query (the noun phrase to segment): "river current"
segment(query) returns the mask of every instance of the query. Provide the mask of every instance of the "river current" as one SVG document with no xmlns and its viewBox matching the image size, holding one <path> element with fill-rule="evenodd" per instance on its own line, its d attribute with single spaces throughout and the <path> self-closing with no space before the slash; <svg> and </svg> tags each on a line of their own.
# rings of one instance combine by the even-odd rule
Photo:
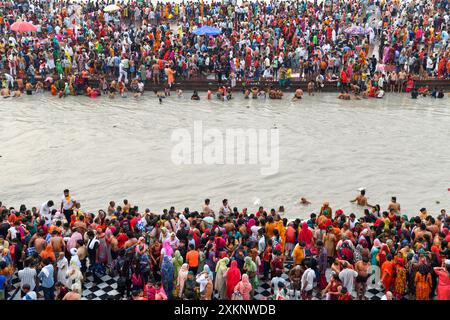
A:
<svg viewBox="0 0 450 320">
<path fill-rule="evenodd" d="M 329 201 L 333 209 L 343 208 L 346 213 L 361 210 L 348 201 L 357 195 L 359 187 L 366 187 L 369 204 L 379 203 L 384 209 L 392 196 L 396 196 L 402 207 L 402 213 L 413 215 L 423 206 L 436 216 L 441 208 L 450 209 L 450 104 L 449 97 L 442 99 L 421 98 L 413 101 L 408 95 L 390 94 L 383 99 L 341 101 L 333 94 L 321 94 L 295 102 L 290 101 L 292 94 L 286 94 L 282 100 L 244 100 L 241 94 L 226 103 L 216 100 L 207 101 L 203 92 L 200 101 L 190 101 L 190 92 L 179 98 L 173 93 L 160 104 L 152 92 L 138 99 L 132 97 L 111 99 L 100 97 L 95 100 L 85 97 L 54 98 L 47 93 L 0 100 L 0 201 L 9 206 L 39 206 L 50 198 L 59 204 L 63 189 L 68 188 L 86 210 L 106 209 L 108 202 L 114 199 L 119 205 L 125 197 L 142 209 L 148 208 L 157 213 L 172 205 L 179 209 L 200 210 L 204 198 L 211 198 L 212 208 L 218 210 L 223 198 L 228 198 L 231 206 L 246 207 L 253 213 L 260 204 L 269 209 L 284 205 L 289 218 L 304 217 L 320 208 L 323 201 Z M 279 129 L 279 166 L 277 174 L 261 175 L 261 165 L 201 164 L 175 164 L 171 157 L 176 142 L 170 140 L 174 130 L 183 128 L 192 133 L 195 121 L 201 121 L 204 129 L 215 128 L 222 132 L 228 129 Z M 301 196 L 313 203 L 306 208 L 297 204 Z"/>
</svg>

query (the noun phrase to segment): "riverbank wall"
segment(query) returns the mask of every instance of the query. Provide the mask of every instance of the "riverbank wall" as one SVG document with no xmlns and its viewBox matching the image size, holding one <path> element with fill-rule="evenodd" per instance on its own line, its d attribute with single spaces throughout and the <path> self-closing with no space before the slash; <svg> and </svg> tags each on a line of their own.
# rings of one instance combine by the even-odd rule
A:
<svg viewBox="0 0 450 320">
<path fill-rule="evenodd" d="M 224 82 L 220 83 L 216 80 L 204 79 L 200 79 L 199 78 L 186 80 L 182 79 L 176 80 L 172 88 L 172 90 L 180 89 L 188 91 L 198 90 L 199 91 L 207 91 L 210 89 L 214 91 L 221 85 L 231 86 L 229 82 Z M 248 81 L 247 83 L 237 82 L 235 87 L 232 89 L 237 91 L 252 87 L 265 88 L 273 87 L 278 88 L 282 88 L 283 91 L 288 92 L 293 92 L 297 89 L 300 88 L 306 92 L 308 81 L 293 80 L 288 86 L 281 87 L 279 81 Z M 436 88 L 442 88 L 445 92 L 450 91 L 450 79 L 430 79 L 426 80 L 415 80 L 415 87 L 429 86 L 430 89 Z M 151 91 L 163 89 L 167 85 L 166 83 L 154 84 L 151 80 L 147 80 L 145 87 L 145 91 Z M 325 82 L 321 91 L 326 92 L 338 92 L 339 90 L 336 82 Z M 90 80 L 89 83 L 95 87 L 98 87 L 98 81 L 94 80 Z"/>
</svg>

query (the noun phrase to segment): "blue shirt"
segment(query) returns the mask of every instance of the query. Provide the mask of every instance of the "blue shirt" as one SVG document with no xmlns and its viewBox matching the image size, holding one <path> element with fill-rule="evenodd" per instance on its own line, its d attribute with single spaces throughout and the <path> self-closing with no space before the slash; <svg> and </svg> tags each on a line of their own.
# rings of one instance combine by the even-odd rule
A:
<svg viewBox="0 0 450 320">
<path fill-rule="evenodd" d="M 39 274 L 38 278 L 41 280 L 42 286 L 42 287 L 46 288 L 50 288 L 53 287 L 54 283 L 54 278 L 53 273 L 54 275 L 54 269 L 53 265 L 49 264 L 43 268 Z M 48 269 L 48 276 L 43 272 L 45 268 L 47 271 Z"/>
<path fill-rule="evenodd" d="M 6 276 L 2 275 L 0 275 L 0 290 L 4 290 L 5 286 L 4 285 L 7 280 Z"/>
</svg>

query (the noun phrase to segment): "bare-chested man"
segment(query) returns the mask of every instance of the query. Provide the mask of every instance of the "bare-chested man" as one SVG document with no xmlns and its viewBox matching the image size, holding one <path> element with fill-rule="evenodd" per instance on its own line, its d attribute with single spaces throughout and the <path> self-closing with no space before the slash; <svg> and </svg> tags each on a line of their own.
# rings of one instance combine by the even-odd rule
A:
<svg viewBox="0 0 450 320">
<path fill-rule="evenodd" d="M 291 101 L 301 100 L 300 99 L 302 98 L 303 94 L 303 90 L 299 88 L 297 89 L 296 89 L 295 93 Z"/>
<path fill-rule="evenodd" d="M 396 214 L 399 214 L 400 212 L 400 203 L 398 203 L 396 197 L 392 197 L 391 200 L 390 204 L 388 206 L 388 210 L 389 212 L 392 208 L 394 210 Z"/>
<path fill-rule="evenodd" d="M 55 254 L 56 255 L 61 252 L 64 252 L 65 250 L 65 243 L 63 238 L 62 238 L 57 230 L 54 230 L 52 233 L 52 238 L 50 239 L 50 243 L 52 247 Z"/>
<path fill-rule="evenodd" d="M 307 198 L 301 197 L 300 202 L 301 205 L 309 205 L 312 203 L 306 199 Z"/>
<path fill-rule="evenodd" d="M 110 238 L 111 254 L 113 259 L 116 259 L 118 256 L 119 248 L 118 244 L 117 235 L 119 234 L 119 230 L 116 230 Z"/>
<path fill-rule="evenodd" d="M 152 66 L 152 73 L 153 83 L 156 84 L 156 83 L 159 84 L 160 82 L 160 67 L 158 63 L 156 61 Z"/>
<path fill-rule="evenodd" d="M 29 247 L 30 247 L 34 246 L 35 250 L 35 252 L 39 254 L 46 248 L 47 244 L 47 243 L 43 237 L 44 237 L 44 232 L 41 228 L 30 240 L 29 243 Z"/>
<path fill-rule="evenodd" d="M 369 269 L 371 266 L 370 262 L 369 264 L 369 259 L 367 256 L 363 256 L 362 260 L 359 260 L 355 265 L 355 271 L 357 271 L 358 275 L 356 278 L 356 285 L 355 285 L 357 293 L 357 299 L 359 300 L 366 299 L 365 294 L 367 287 L 367 280 L 369 276 Z"/>
<path fill-rule="evenodd" d="M 78 219 L 79 220 L 75 222 L 73 226 L 73 229 L 77 229 L 82 235 L 87 231 L 87 226 L 85 222 L 84 221 L 84 216 L 82 215 L 80 215 Z"/>
<path fill-rule="evenodd" d="M 426 227 L 425 223 L 422 222 L 419 228 L 415 228 L 414 231 L 415 236 L 414 241 L 415 243 L 420 240 L 418 239 L 423 239 L 426 234 L 431 240 L 432 238 L 432 233 L 426 229 Z"/>
<path fill-rule="evenodd" d="M 80 285 L 76 283 L 72 285 L 71 291 L 70 291 L 61 299 L 64 300 L 81 300 L 81 297 L 80 292 L 82 291 L 80 286 L 78 286 Z"/>
<path fill-rule="evenodd" d="M 405 71 L 403 70 L 401 70 L 398 74 L 398 92 L 402 92 L 403 91 L 403 87 L 406 81 L 407 75 Z"/>
<path fill-rule="evenodd" d="M 83 240 L 78 240 L 76 246 L 78 258 L 79 258 L 81 265 L 80 271 L 82 272 L 83 276 L 83 278 L 87 269 L 87 258 L 88 254 L 86 246 Z"/>
<path fill-rule="evenodd" d="M 426 220 L 428 220 L 426 226 L 427 224 L 427 230 L 431 232 L 434 239 L 437 233 L 438 234 L 440 229 L 439 228 L 436 223 L 436 221 L 433 216 L 432 218 L 431 216 Z"/>
<path fill-rule="evenodd" d="M 228 233 L 234 230 L 235 228 L 234 222 L 233 224 L 230 219 L 227 219 L 227 221 L 223 226 L 226 230 L 227 234 Z"/>
<path fill-rule="evenodd" d="M 312 96 L 310 95 L 314 96 L 314 91 L 315 85 L 313 81 L 309 81 L 307 85 L 307 89 L 308 95 Z"/>
<path fill-rule="evenodd" d="M 131 247 L 138 243 L 138 239 L 131 233 L 128 234 L 129 239 L 125 242 L 124 247 L 124 249 L 126 249 Z"/>
<path fill-rule="evenodd" d="M 360 195 L 359 195 L 354 199 L 349 202 L 355 203 L 355 202 L 360 206 L 365 206 L 372 207 L 372 206 L 368 204 L 367 199 L 365 195 L 365 190 L 363 189 L 360 191 Z"/>
<path fill-rule="evenodd" d="M 110 201 L 109 204 L 107 211 L 108 216 L 112 216 L 114 213 L 116 209 L 115 208 L 115 203 L 114 201 Z"/>
</svg>

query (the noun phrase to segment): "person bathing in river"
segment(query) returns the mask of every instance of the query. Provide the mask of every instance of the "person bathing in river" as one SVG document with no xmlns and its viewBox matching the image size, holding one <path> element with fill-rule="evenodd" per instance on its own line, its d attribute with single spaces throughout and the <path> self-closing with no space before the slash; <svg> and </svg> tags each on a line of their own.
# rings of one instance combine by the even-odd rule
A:
<svg viewBox="0 0 450 320">
<path fill-rule="evenodd" d="M 191 97 L 191 100 L 200 100 L 200 98 L 197 92 L 197 91 L 194 90 L 194 91 Z"/>
<path fill-rule="evenodd" d="M 350 100 L 350 95 L 349 93 L 345 91 L 341 91 L 339 95 L 338 94 L 338 99 L 346 100 Z"/>
<path fill-rule="evenodd" d="M 303 90 L 299 88 L 297 89 L 296 90 L 294 94 L 294 96 L 291 101 L 301 100 L 299 99 L 301 99 L 303 95 Z"/>
<path fill-rule="evenodd" d="M 309 95 L 312 96 L 310 95 L 314 96 L 314 93 L 315 85 L 313 81 L 309 81 L 307 87 L 308 95 Z"/>
<path fill-rule="evenodd" d="M 367 199 L 367 198 L 365 195 L 366 192 L 365 189 L 361 189 L 360 192 L 360 194 L 355 197 L 356 198 L 350 201 L 351 203 L 355 203 L 355 202 L 360 206 L 365 206 L 372 207 L 374 206 L 369 205 Z"/>
<path fill-rule="evenodd" d="M 257 87 L 252 87 L 251 91 L 252 95 L 252 99 L 257 99 L 259 90 Z"/>
</svg>

